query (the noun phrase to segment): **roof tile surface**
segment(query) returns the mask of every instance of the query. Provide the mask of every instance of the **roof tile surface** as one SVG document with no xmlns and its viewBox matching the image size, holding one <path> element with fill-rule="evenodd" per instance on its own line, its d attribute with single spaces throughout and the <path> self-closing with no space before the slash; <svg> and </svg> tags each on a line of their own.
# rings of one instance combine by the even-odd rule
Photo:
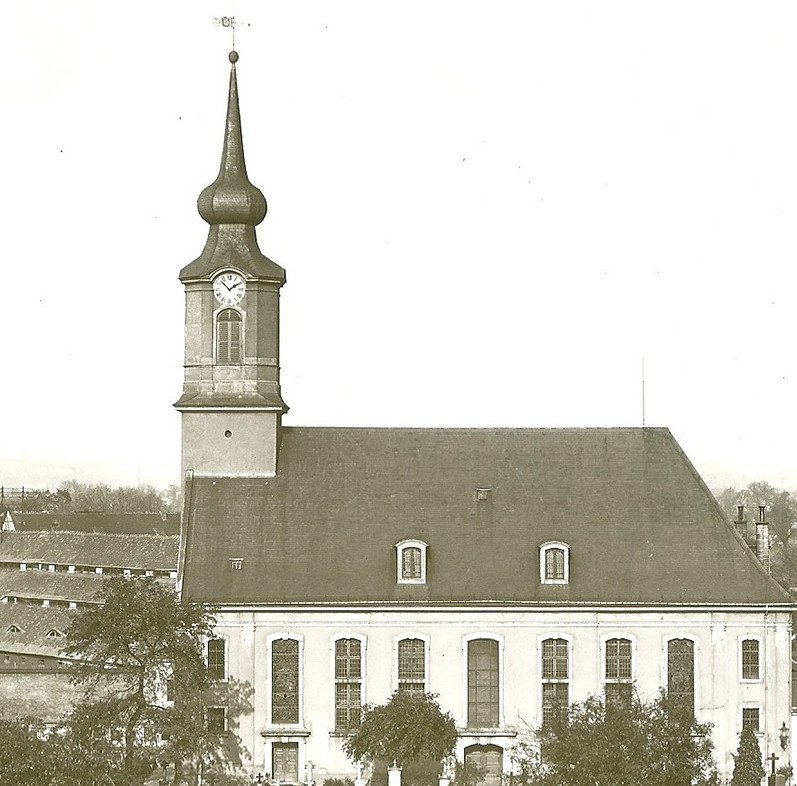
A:
<svg viewBox="0 0 797 786">
<path fill-rule="evenodd" d="M 190 600 L 224 603 L 381 602 L 679 603 L 739 603 L 788 602 L 788 597 L 766 573 L 729 524 L 708 490 L 667 429 L 437 429 L 283 428 L 277 477 L 270 479 L 194 478 L 189 495 L 184 592 Z M 396 543 L 414 538 L 428 543 L 427 582 L 422 585 L 396 584 Z M 570 582 L 566 586 L 539 584 L 539 545 L 556 539 L 570 546 Z M 230 558 L 243 558 L 241 570 L 231 570 Z M 491 489 L 484 500 L 477 500 L 478 487 Z"/>
</svg>

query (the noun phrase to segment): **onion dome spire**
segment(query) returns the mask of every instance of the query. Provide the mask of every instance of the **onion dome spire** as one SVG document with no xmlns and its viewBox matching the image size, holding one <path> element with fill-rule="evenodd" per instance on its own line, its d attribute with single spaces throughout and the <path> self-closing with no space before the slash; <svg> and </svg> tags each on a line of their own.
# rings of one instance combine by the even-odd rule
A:
<svg viewBox="0 0 797 786">
<path fill-rule="evenodd" d="M 249 181 L 246 170 L 244 155 L 235 64 L 239 58 L 237 52 L 231 50 L 229 57 L 231 68 L 224 143 L 219 173 L 216 180 L 202 191 L 198 199 L 198 209 L 202 218 L 210 224 L 240 224 L 257 225 L 264 219 L 267 209 L 266 201 L 261 191 Z"/>
<path fill-rule="evenodd" d="M 180 271 L 180 279 L 184 281 L 208 278 L 224 267 L 235 268 L 250 277 L 281 283 L 285 282 L 285 270 L 263 255 L 258 246 L 254 227 L 264 220 L 267 209 L 266 201 L 261 191 L 248 180 L 244 157 L 236 72 L 237 52 L 233 51 L 229 55 L 231 66 L 225 132 L 220 168 L 216 180 L 202 191 L 197 202 L 199 214 L 210 226 L 205 248 L 200 256 Z"/>
</svg>

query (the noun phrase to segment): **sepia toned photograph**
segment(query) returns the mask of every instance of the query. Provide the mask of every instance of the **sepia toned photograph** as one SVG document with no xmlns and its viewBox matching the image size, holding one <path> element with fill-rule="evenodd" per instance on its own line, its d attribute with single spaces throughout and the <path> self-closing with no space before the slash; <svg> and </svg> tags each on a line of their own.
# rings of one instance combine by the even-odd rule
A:
<svg viewBox="0 0 797 786">
<path fill-rule="evenodd" d="M 46 1 L 4 5 L 0 36 L 4 235 L 0 311 L 3 362 L 0 446 L 0 785 L 20 786 L 794 786 L 797 583 L 797 102 L 797 9 L 792 3 L 413 0 L 399 5 L 355 0 L 142 2 L 130 5 Z"/>
</svg>

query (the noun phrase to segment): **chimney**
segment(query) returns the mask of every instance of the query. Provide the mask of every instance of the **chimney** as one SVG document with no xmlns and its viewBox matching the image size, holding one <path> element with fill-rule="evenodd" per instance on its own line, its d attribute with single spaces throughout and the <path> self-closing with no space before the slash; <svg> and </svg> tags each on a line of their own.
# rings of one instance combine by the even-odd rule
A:
<svg viewBox="0 0 797 786">
<path fill-rule="evenodd" d="M 762 503 L 759 507 L 759 519 L 756 525 L 756 555 L 769 574 L 770 570 L 769 528 L 765 518 L 766 506 Z"/>
<path fill-rule="evenodd" d="M 744 514 L 745 508 L 745 504 L 737 504 L 737 517 L 733 523 L 737 531 L 742 537 L 747 545 L 754 549 L 755 547 L 755 534 L 751 525 L 753 523 L 747 521 Z"/>
</svg>

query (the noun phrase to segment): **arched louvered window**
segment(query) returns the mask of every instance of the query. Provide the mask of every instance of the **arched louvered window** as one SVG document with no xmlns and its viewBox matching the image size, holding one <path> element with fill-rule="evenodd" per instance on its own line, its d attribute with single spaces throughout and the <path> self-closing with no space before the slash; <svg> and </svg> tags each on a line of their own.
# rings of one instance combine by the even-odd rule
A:
<svg viewBox="0 0 797 786">
<path fill-rule="evenodd" d="M 236 309 L 224 309 L 217 315 L 216 356 L 216 362 L 220 364 L 240 364 L 242 360 L 242 316 Z"/>
</svg>

